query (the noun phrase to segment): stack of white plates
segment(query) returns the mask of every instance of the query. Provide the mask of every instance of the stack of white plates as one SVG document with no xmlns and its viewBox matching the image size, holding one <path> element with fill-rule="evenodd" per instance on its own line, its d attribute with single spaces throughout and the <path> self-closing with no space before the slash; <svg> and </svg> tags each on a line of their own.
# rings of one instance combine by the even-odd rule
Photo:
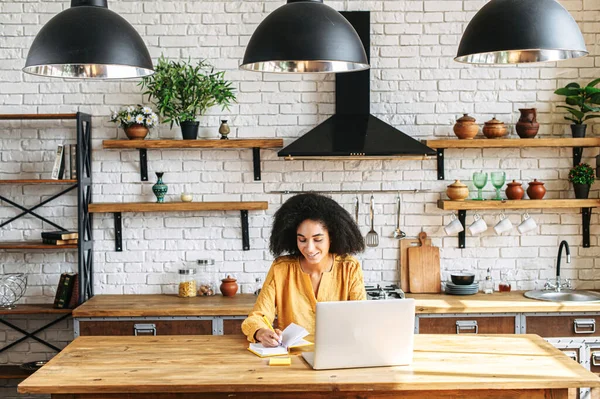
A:
<svg viewBox="0 0 600 399">
<path fill-rule="evenodd" d="M 456 295 L 471 295 L 477 293 L 479 289 L 477 282 L 467 285 L 457 285 L 451 282 L 446 282 L 446 288 L 445 290 L 447 294 Z"/>
</svg>

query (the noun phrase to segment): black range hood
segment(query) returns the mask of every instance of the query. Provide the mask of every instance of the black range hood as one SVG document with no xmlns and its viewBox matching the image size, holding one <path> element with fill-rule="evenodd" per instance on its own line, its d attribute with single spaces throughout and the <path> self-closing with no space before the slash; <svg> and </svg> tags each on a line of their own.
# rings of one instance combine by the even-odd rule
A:
<svg viewBox="0 0 600 399">
<path fill-rule="evenodd" d="M 298 159 L 333 159 L 337 157 L 348 158 L 363 158 L 367 159 L 399 157 L 408 158 L 423 158 L 437 155 L 434 150 L 370 114 L 370 70 L 342 73 L 336 74 L 336 114 L 331 117 L 278 152 L 279 156 L 289 160 Z M 365 48 L 367 56 L 370 62 L 370 12 L 365 11 L 341 13 L 356 30 Z"/>
</svg>

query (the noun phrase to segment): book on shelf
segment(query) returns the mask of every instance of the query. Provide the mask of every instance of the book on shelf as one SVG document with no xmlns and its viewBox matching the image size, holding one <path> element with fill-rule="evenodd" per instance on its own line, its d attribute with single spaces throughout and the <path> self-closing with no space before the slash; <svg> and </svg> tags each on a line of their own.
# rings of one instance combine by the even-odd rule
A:
<svg viewBox="0 0 600 399">
<path fill-rule="evenodd" d="M 78 276 L 78 273 L 75 273 L 73 287 L 72 285 L 71 296 L 67 306 L 69 309 L 73 309 L 79 305 L 79 288 L 80 284 Z"/>
<path fill-rule="evenodd" d="M 44 244 L 61 246 L 59 245 L 65 245 L 76 244 L 78 243 L 78 239 L 73 239 L 63 240 L 46 238 L 42 238 L 43 245 Z"/>
<path fill-rule="evenodd" d="M 69 145 L 69 175 L 70 179 L 76 180 L 77 178 L 77 146 L 76 144 L 73 144 Z"/>
<path fill-rule="evenodd" d="M 64 230 L 66 231 L 60 231 L 42 232 L 41 235 L 42 238 L 58 240 L 68 240 L 77 239 L 78 237 L 78 232 L 76 231 L 70 231 Z"/>
<path fill-rule="evenodd" d="M 61 179 L 63 174 L 64 174 L 64 146 L 60 143 L 57 148 L 56 155 L 52 172 L 51 179 L 57 180 Z M 62 174 L 61 171 L 61 167 L 62 169 Z"/>
<path fill-rule="evenodd" d="M 73 288 L 78 275 L 77 273 L 62 273 L 60 278 L 55 297 L 54 304 L 54 308 L 60 309 L 64 309 L 69 305 L 72 294 Z"/>
</svg>

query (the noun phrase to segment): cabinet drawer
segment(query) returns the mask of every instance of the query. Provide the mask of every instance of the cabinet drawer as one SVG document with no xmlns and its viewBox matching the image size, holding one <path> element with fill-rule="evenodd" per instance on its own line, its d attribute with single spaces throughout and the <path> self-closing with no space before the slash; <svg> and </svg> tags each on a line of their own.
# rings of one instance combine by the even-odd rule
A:
<svg viewBox="0 0 600 399">
<path fill-rule="evenodd" d="M 241 328 L 241 324 L 242 324 L 244 320 L 242 319 L 223 319 L 223 334 L 226 335 L 243 335 Z"/>
<path fill-rule="evenodd" d="M 466 317 L 419 317 L 419 334 L 466 334 L 470 333 L 487 334 L 515 334 L 515 316 L 497 317 Z"/>
<path fill-rule="evenodd" d="M 600 374 L 600 347 L 595 346 L 597 347 L 591 347 L 589 348 L 589 352 L 590 360 L 589 358 L 590 371 L 597 374 Z"/>
<path fill-rule="evenodd" d="M 147 325 L 154 325 L 156 331 L 156 335 L 212 335 L 212 320 L 130 320 L 128 321 L 80 321 L 79 325 L 80 331 L 80 336 L 90 336 L 94 335 L 101 336 L 129 336 L 136 335 L 136 330 L 138 335 L 153 335 L 154 331 Z"/>
<path fill-rule="evenodd" d="M 595 328 L 600 321 L 600 316 L 595 316 L 584 315 L 580 316 L 526 316 L 526 333 L 539 335 L 545 338 L 558 337 L 579 337 L 583 338 L 587 336 L 600 336 L 600 332 Z"/>
</svg>

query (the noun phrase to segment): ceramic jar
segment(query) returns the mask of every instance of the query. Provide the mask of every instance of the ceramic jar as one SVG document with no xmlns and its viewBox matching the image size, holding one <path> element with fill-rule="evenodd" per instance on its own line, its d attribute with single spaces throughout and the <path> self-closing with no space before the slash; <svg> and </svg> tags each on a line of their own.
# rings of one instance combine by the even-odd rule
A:
<svg viewBox="0 0 600 399">
<path fill-rule="evenodd" d="M 536 119 L 537 116 L 537 112 L 536 108 L 531 108 L 527 109 L 518 109 L 521 113 L 519 120 L 516 125 L 516 131 L 520 138 L 532 138 L 536 136 L 538 132 L 539 128 L 539 124 Z"/>
<path fill-rule="evenodd" d="M 457 201 L 464 201 L 467 197 L 468 199 L 469 191 L 468 186 L 458 180 L 455 180 L 453 184 L 447 186 L 446 194 L 450 200 Z"/>
<path fill-rule="evenodd" d="M 504 137 L 507 133 L 507 128 L 504 122 L 498 120 L 494 117 L 493 119 L 484 123 L 483 132 L 484 136 L 491 139 L 496 138 Z"/>
<path fill-rule="evenodd" d="M 455 135 L 460 139 L 473 139 L 477 135 L 479 128 L 475 122 L 475 118 L 471 117 L 465 113 L 462 117 L 457 120 L 453 128 Z"/>
<path fill-rule="evenodd" d="M 239 287 L 238 288 L 237 280 L 229 276 L 226 278 L 221 280 L 220 290 L 224 297 L 225 296 L 232 297 L 233 295 L 234 297 L 237 292 Z"/>
<path fill-rule="evenodd" d="M 544 186 L 544 183 L 542 182 L 537 181 L 537 179 L 534 179 L 534 181 L 529 183 L 527 190 L 527 193 L 530 199 L 535 200 L 542 200 L 546 192 L 546 190 Z"/>
<path fill-rule="evenodd" d="M 164 203 L 164 198 L 168 190 L 168 185 L 164 184 L 162 179 L 164 172 L 155 172 L 158 179 L 156 183 L 152 186 L 152 190 L 155 195 L 157 198 L 157 203 Z"/>
<path fill-rule="evenodd" d="M 146 127 L 140 124 L 134 124 L 125 128 L 124 129 L 127 137 L 131 140 L 144 140 L 147 135 L 149 131 L 150 130 Z"/>
<path fill-rule="evenodd" d="M 509 200 L 521 200 L 525 194 L 525 190 L 522 188 L 522 184 L 514 180 L 510 183 L 508 183 L 505 192 L 506 195 Z"/>
</svg>

